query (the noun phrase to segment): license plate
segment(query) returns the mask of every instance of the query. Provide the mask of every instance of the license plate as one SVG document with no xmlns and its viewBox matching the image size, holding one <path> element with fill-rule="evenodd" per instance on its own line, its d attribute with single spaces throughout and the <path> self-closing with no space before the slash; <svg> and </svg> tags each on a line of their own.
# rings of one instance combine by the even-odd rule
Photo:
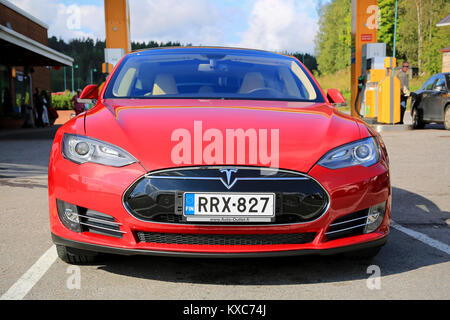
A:
<svg viewBox="0 0 450 320">
<path fill-rule="evenodd" d="M 275 194 L 271 193 L 251 194 L 245 193 L 184 193 L 183 214 L 187 221 L 231 222 L 271 222 L 275 215 Z"/>
</svg>

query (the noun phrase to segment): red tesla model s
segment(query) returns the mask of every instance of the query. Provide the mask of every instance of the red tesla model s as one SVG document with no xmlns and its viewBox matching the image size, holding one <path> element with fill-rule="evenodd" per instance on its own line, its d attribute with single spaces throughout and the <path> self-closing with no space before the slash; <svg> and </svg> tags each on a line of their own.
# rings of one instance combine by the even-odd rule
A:
<svg viewBox="0 0 450 320">
<path fill-rule="evenodd" d="M 94 108 L 70 120 L 57 131 L 52 148 L 49 166 L 49 201 L 51 232 L 60 258 L 69 263 L 91 262 L 99 252 L 131 255 L 138 254 L 207 257 L 244 257 L 307 254 L 329 254 L 350 252 L 359 256 L 374 256 L 386 241 L 389 231 L 391 192 L 387 151 L 379 135 L 363 122 L 338 111 L 336 105 L 345 101 L 339 91 L 330 89 L 326 96 L 308 69 L 293 57 L 257 50 L 229 48 L 189 47 L 185 48 L 161 48 L 130 53 L 119 62 L 99 92 L 96 85 L 84 88 L 81 98 L 97 100 Z"/>
</svg>

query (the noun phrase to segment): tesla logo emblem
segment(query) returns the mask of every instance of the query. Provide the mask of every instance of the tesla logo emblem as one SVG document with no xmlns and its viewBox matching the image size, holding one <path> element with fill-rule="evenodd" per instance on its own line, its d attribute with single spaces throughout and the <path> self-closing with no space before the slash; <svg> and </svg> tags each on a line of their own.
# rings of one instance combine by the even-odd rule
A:
<svg viewBox="0 0 450 320">
<path fill-rule="evenodd" d="M 228 190 L 229 189 L 234 185 L 237 180 L 235 177 L 232 181 L 231 177 L 232 173 L 235 173 L 239 170 L 235 168 L 226 168 L 218 170 L 222 173 L 225 173 L 226 175 L 226 182 L 222 177 L 221 180 L 222 182 Z"/>
</svg>

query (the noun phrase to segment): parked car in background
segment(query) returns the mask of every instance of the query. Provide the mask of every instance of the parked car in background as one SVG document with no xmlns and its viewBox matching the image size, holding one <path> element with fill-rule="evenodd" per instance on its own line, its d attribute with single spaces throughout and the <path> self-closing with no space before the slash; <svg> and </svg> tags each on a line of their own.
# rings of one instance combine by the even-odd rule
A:
<svg viewBox="0 0 450 320">
<path fill-rule="evenodd" d="M 419 90 L 412 94 L 411 109 L 411 114 L 413 122 L 413 129 L 419 129 L 424 128 L 425 124 L 430 123 L 444 123 L 446 129 L 450 131 L 450 73 L 439 73 L 430 77 Z"/>
</svg>

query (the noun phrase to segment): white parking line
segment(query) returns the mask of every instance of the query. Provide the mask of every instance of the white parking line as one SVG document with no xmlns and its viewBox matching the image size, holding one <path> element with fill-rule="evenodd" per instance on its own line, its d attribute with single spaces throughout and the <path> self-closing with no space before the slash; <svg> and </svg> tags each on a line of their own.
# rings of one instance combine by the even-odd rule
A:
<svg viewBox="0 0 450 320">
<path fill-rule="evenodd" d="M 426 235 L 421 233 L 404 227 L 391 220 L 391 226 L 396 229 L 422 242 L 430 246 L 446 253 L 450 255 L 450 246 L 437 240 L 431 238 Z"/>
<path fill-rule="evenodd" d="M 8 291 L 1 296 L 0 300 L 22 300 L 34 286 L 48 270 L 57 259 L 56 245 L 51 246 L 36 262 L 17 282 L 10 287 Z M 404 227 L 391 220 L 391 226 L 396 229 L 430 246 L 450 255 L 450 246 L 441 242 L 431 238 L 424 234 Z"/>
<path fill-rule="evenodd" d="M 23 274 L 21 278 L 9 288 L 9 290 L 0 297 L 0 300 L 20 300 L 24 298 L 27 294 L 41 278 L 47 271 L 56 260 L 57 258 L 56 246 L 53 245 L 40 257 L 30 269 Z"/>
</svg>

